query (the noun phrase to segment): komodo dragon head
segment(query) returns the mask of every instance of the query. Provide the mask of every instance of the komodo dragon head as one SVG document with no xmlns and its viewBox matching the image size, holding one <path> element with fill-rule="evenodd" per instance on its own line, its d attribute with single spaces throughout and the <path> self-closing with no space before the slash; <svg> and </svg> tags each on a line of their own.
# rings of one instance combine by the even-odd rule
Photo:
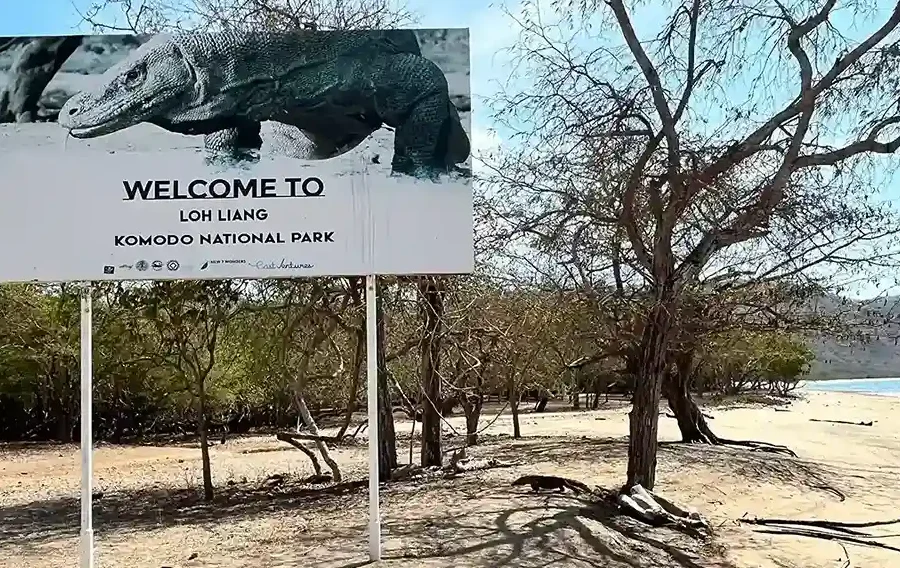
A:
<svg viewBox="0 0 900 568">
<path fill-rule="evenodd" d="M 65 103 L 59 114 L 58 123 L 76 138 L 91 138 L 110 134 L 144 122 L 155 124 L 168 130 L 185 134 L 207 134 L 223 128 L 206 117 L 214 116 L 210 111 L 210 101 L 205 100 L 203 86 L 195 67 L 176 39 L 170 36 L 156 36 L 134 51 L 131 56 L 102 75 L 102 84 L 96 88 L 76 94 Z"/>
</svg>

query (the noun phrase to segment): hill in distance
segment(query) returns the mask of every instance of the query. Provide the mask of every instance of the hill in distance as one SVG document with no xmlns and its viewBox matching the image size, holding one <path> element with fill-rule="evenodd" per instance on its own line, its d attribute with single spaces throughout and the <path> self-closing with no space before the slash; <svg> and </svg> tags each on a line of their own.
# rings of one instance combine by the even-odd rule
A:
<svg viewBox="0 0 900 568">
<path fill-rule="evenodd" d="M 811 339 L 809 345 L 817 354 L 809 378 L 814 380 L 868 378 L 891 378 L 900 377 L 900 296 L 890 296 L 873 300 L 857 301 L 835 296 L 825 296 L 815 300 L 817 310 L 829 314 L 840 314 L 850 322 L 852 332 L 849 337 L 838 337 L 822 335 Z"/>
</svg>

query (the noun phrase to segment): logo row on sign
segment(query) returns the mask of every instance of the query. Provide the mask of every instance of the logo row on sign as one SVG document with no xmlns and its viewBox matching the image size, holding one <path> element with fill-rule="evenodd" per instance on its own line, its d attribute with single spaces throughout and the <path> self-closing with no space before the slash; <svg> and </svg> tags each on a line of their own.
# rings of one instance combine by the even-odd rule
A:
<svg viewBox="0 0 900 568">
<path fill-rule="evenodd" d="M 157 271 L 162 271 L 164 267 L 171 272 L 177 271 L 181 266 L 178 260 L 171 260 L 165 262 L 158 260 L 151 261 L 139 260 L 133 264 L 122 264 L 117 267 L 112 265 L 105 265 L 103 272 L 109 275 L 115 274 L 117 268 L 123 270 L 130 270 L 134 269 L 141 272 L 145 272 L 150 269 Z M 205 263 L 204 268 L 207 263 Z"/>
<path fill-rule="evenodd" d="M 227 260 L 204 261 L 198 269 L 202 271 L 207 269 L 210 265 L 223 264 L 245 264 L 260 270 L 301 270 L 314 268 L 314 264 L 292 261 L 287 259 L 271 260 L 262 260 L 250 262 L 243 260 L 231 259 Z M 159 272 L 165 269 L 171 272 L 176 272 L 182 267 L 178 260 L 170 260 L 166 262 L 159 260 L 150 261 L 144 260 L 139 260 L 133 264 L 105 265 L 102 272 L 107 275 L 116 274 L 117 270 L 125 271 L 136 270 L 140 272 L 151 270 Z"/>
</svg>

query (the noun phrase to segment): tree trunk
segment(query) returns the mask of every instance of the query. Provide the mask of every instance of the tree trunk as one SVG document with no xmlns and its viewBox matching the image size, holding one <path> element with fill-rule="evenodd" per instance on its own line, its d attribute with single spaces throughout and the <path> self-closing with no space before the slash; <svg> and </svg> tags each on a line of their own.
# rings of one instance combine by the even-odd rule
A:
<svg viewBox="0 0 900 568">
<path fill-rule="evenodd" d="M 71 410 L 69 406 L 69 397 L 65 394 L 68 390 L 67 380 L 65 376 L 64 366 L 58 363 L 55 357 L 50 360 L 46 375 L 46 379 L 48 387 L 47 398 L 47 408 L 52 418 L 50 422 L 56 429 L 55 434 L 47 433 L 61 443 L 69 443 L 73 441 L 72 425 L 70 420 Z"/>
<path fill-rule="evenodd" d="M 376 331 L 378 346 L 377 352 L 378 424 L 379 460 L 379 480 L 383 482 L 390 480 L 392 471 L 397 467 L 398 463 L 395 427 L 392 410 L 389 381 L 389 373 L 386 361 L 386 330 L 384 318 L 382 294 L 378 294 L 376 298 Z"/>
<path fill-rule="evenodd" d="M 667 359 L 667 345 L 671 326 L 672 310 L 671 302 L 664 302 L 668 291 L 664 290 L 652 310 L 644 328 L 637 369 L 637 379 L 634 390 L 633 407 L 629 417 L 629 442 L 627 484 L 629 488 L 639 484 L 647 490 L 654 489 L 657 457 L 659 410 Z"/>
<path fill-rule="evenodd" d="M 710 429 L 700 409 L 692 397 L 690 392 L 693 362 L 693 352 L 682 352 L 674 355 L 673 359 L 675 364 L 674 372 L 666 373 L 664 388 L 669 407 L 675 416 L 682 436 L 682 441 L 688 443 L 719 444 L 719 439 Z"/>
<path fill-rule="evenodd" d="M 595 377 L 593 383 L 593 398 L 591 407 L 593 411 L 599 408 L 600 401 L 601 387 L 601 383 L 606 384 L 605 380 Z"/>
<path fill-rule="evenodd" d="M 474 390 L 473 394 L 467 394 L 464 390 L 457 396 L 462 407 L 466 420 L 466 446 L 475 446 L 479 443 L 478 427 L 485 400 L 484 383 L 484 371 L 490 367 L 491 351 L 482 350 L 481 365 L 479 369 L 473 369 L 465 373 L 459 372 L 460 375 L 465 374 L 463 385 L 467 385 L 469 376 L 474 378 Z"/>
<path fill-rule="evenodd" d="M 353 414 L 356 412 L 359 393 L 359 389 L 365 352 L 366 339 L 364 326 L 360 326 L 355 332 L 355 340 L 354 353 L 351 371 L 349 392 L 347 406 L 344 418 L 336 438 L 344 438 L 352 420 Z"/>
<path fill-rule="evenodd" d="M 206 402 L 205 379 L 201 379 L 197 381 L 198 395 L 198 414 L 197 418 L 201 449 L 202 469 L 204 492 L 204 499 L 207 501 L 212 501 L 214 497 L 214 492 L 211 475 L 211 467 L 209 451 Z"/>
<path fill-rule="evenodd" d="M 56 439 L 60 442 L 66 444 L 73 442 L 73 436 L 72 427 L 70 423 L 68 409 L 64 408 L 60 402 L 57 414 L 57 430 Z"/>
<path fill-rule="evenodd" d="M 514 374 L 509 377 L 509 399 L 513 425 L 513 438 L 517 439 L 521 438 L 521 430 L 519 416 L 519 408 L 520 394 L 515 383 L 515 376 Z"/>
<path fill-rule="evenodd" d="M 439 373 L 440 355 L 440 331 L 443 312 L 443 300 L 438 281 L 432 277 L 423 277 L 419 285 L 424 315 L 424 328 L 421 352 L 421 384 L 424 397 L 422 405 L 423 410 L 422 429 L 421 467 L 442 466 L 441 435 L 441 381 Z"/>
<path fill-rule="evenodd" d="M 345 416 L 337 435 L 338 439 L 343 438 L 349 428 L 353 415 L 358 408 L 358 397 L 365 354 L 366 336 L 365 315 L 358 321 L 354 331 L 354 337 L 355 341 L 350 380 L 350 386 Z M 352 304 L 357 307 L 363 307 L 363 299 L 362 292 L 365 288 L 364 278 L 359 277 L 349 277 L 348 282 Z"/>
<path fill-rule="evenodd" d="M 334 482 L 339 484 L 342 480 L 342 476 L 337 462 L 331 457 L 329 449 L 326 443 L 319 437 L 321 434 L 309 410 L 302 393 L 298 388 L 295 392 L 295 399 L 301 418 L 308 429 L 311 435 L 317 437 L 314 441 L 317 448 L 322 455 L 323 459 L 330 468 L 332 472 Z"/>
<path fill-rule="evenodd" d="M 478 444 L 478 426 L 484 402 L 484 397 L 479 388 L 479 392 L 471 396 L 463 396 L 461 400 L 466 420 L 466 446 L 474 446 Z"/>
<path fill-rule="evenodd" d="M 288 443 L 308 456 L 313 466 L 315 475 L 320 477 L 322 474 L 322 469 L 317 457 L 313 451 L 305 447 L 301 441 L 291 438 L 290 435 L 280 433 L 276 435 L 276 439 Z"/>
<path fill-rule="evenodd" d="M 53 399 L 55 410 L 57 432 L 56 436 L 57 440 L 63 443 L 71 443 L 73 440 L 72 410 L 69 403 L 69 397 L 66 395 L 67 387 L 65 379 L 59 383 L 56 395 Z"/>
</svg>

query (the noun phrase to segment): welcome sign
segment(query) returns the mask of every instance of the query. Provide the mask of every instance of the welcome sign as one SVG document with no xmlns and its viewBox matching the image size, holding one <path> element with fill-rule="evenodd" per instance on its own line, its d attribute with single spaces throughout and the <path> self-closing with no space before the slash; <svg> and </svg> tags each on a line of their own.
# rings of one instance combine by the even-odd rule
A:
<svg viewBox="0 0 900 568">
<path fill-rule="evenodd" d="M 350 32 L 305 31 L 273 35 L 264 43 L 257 34 L 230 33 L 204 42 L 192 36 L 67 36 L 59 38 L 16 38 L 0 56 L 0 89 L 5 108 L 0 108 L 0 234 L 0 281 L 60 281 L 245 278 L 380 274 L 453 274 L 473 271 L 473 215 L 471 176 L 468 31 L 464 30 L 373 30 Z M 41 97 L 18 97 L 19 91 L 43 71 L 26 69 L 28 51 L 71 49 L 48 78 Z M 203 51 L 220 44 L 227 45 L 219 55 Z M 304 65 L 319 68 L 304 77 Z M 290 52 L 293 60 L 274 57 Z"/>
</svg>

